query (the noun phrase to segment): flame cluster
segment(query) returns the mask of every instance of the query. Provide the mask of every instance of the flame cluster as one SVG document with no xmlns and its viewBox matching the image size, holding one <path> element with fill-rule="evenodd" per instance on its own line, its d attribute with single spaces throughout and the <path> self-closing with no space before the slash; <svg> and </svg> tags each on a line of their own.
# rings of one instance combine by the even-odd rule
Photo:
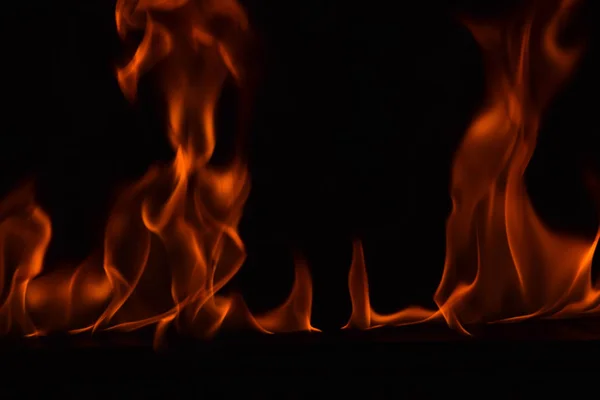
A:
<svg viewBox="0 0 600 400">
<path fill-rule="evenodd" d="M 117 79 L 125 97 L 134 102 L 140 77 L 151 70 L 156 73 L 168 115 L 167 133 L 175 155 L 171 165 L 151 168 L 144 177 L 123 192 L 107 223 L 102 259 L 91 257 L 76 268 L 44 273 L 44 258 L 51 236 L 51 221 L 35 202 L 31 186 L 16 190 L 0 204 L 0 328 L 35 336 L 58 330 L 77 332 L 105 329 L 133 330 L 155 324 L 158 340 L 171 323 L 182 331 L 206 338 L 225 325 L 243 326 L 266 332 L 311 331 L 312 284 L 307 265 L 297 262 L 294 286 L 285 304 L 263 315 L 252 315 L 239 295 L 224 295 L 220 291 L 242 267 L 246 253 L 237 229 L 250 188 L 249 173 L 240 150 L 225 165 L 210 164 L 218 137 L 213 116 L 226 79 L 245 85 L 245 50 L 250 26 L 245 12 L 235 0 L 117 0 L 116 24 L 119 35 L 126 41 L 135 32 L 144 34 L 129 62 L 117 71 Z M 366 329 L 384 325 L 403 325 L 441 319 L 466 334 L 469 324 L 515 320 L 533 317 L 565 317 L 599 311 L 600 289 L 591 282 L 591 263 L 597 242 L 563 236 L 550 231 L 538 217 L 527 195 L 523 175 L 535 147 L 540 118 L 550 99 L 570 75 L 580 55 L 579 49 L 563 49 L 557 37 L 576 1 L 563 0 L 558 3 L 550 19 L 540 19 L 536 8 L 524 18 L 485 25 L 464 21 L 482 49 L 487 65 L 488 86 L 485 107 L 473 120 L 454 158 L 451 191 L 453 210 L 447 221 L 447 252 L 443 275 L 434 297 L 437 310 L 412 307 L 391 315 L 378 314 L 370 307 L 367 275 L 360 241 L 354 242 L 354 256 L 348 279 L 353 311 L 347 327 Z"/>
</svg>

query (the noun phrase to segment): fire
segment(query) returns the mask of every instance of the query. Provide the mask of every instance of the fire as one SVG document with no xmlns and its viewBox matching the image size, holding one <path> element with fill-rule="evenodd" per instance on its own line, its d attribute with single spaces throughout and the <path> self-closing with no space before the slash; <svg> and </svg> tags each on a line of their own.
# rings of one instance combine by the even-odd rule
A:
<svg viewBox="0 0 600 400">
<path fill-rule="evenodd" d="M 103 260 L 91 258 L 74 269 L 65 269 L 44 273 L 44 256 L 51 237 L 51 220 L 35 203 L 31 186 L 16 192 L 5 200 L 0 208 L 1 277 L 10 276 L 10 281 L 0 281 L 5 294 L 0 312 L 2 326 L 6 332 L 17 330 L 29 335 L 38 335 L 57 330 L 76 332 L 117 329 L 129 331 L 151 324 L 156 325 L 156 343 L 170 324 L 175 324 L 181 331 L 201 336 L 212 336 L 223 324 L 233 324 L 266 332 L 314 330 L 310 324 L 312 296 L 311 278 L 306 265 L 299 264 L 296 271 L 297 281 L 286 303 L 273 311 L 255 318 L 248 310 L 240 296 L 219 294 L 219 290 L 234 276 L 245 260 L 245 249 L 237 230 L 250 185 L 248 172 L 241 153 L 237 151 L 227 165 L 217 167 L 210 164 L 217 140 L 214 115 L 223 83 L 230 76 L 240 85 L 244 84 L 243 51 L 249 28 L 244 10 L 233 0 L 118 0 L 116 8 L 116 23 L 119 34 L 125 41 L 132 31 L 143 31 L 143 37 L 129 63 L 117 70 L 117 78 L 125 96 L 134 102 L 140 77 L 149 70 L 158 71 L 160 84 L 167 105 L 169 138 L 175 152 L 173 163 L 166 167 L 155 167 L 122 194 L 109 219 L 105 232 Z"/>
<path fill-rule="evenodd" d="M 369 304 L 366 273 L 360 242 L 354 245 L 354 258 L 349 278 L 353 312 L 348 326 L 367 328 L 385 324 L 400 325 L 442 318 L 452 327 L 466 333 L 471 324 L 511 321 L 535 317 L 567 317 L 598 311 L 600 289 L 591 282 L 591 262 L 599 237 L 590 240 L 569 237 L 550 231 L 538 217 L 529 199 L 524 182 L 524 173 L 535 147 L 541 116 L 551 97 L 565 81 L 575 66 L 579 55 L 579 49 L 566 50 L 560 46 L 558 36 L 576 1 L 562 0 L 549 21 L 540 20 L 540 9 L 534 9 L 523 18 L 492 25 L 482 25 L 469 21 L 464 21 L 482 49 L 487 64 L 488 88 L 486 105 L 472 123 L 454 157 L 451 190 L 453 209 L 447 221 L 446 258 L 443 275 L 434 297 L 439 310 L 407 309 L 394 315 L 382 316 L 373 311 Z M 536 5 L 545 6 L 553 2 L 537 2 Z"/>
<path fill-rule="evenodd" d="M 247 254 L 237 229 L 250 188 L 249 172 L 239 145 L 226 165 L 211 164 L 218 138 L 214 117 L 224 82 L 232 78 L 240 87 L 246 83 L 244 50 L 249 39 L 249 22 L 243 9 L 235 0 L 117 0 L 116 27 L 124 42 L 136 31 L 144 34 L 129 62 L 117 70 L 116 77 L 125 96 L 135 102 L 139 79 L 150 71 L 157 74 L 168 117 L 167 132 L 175 155 L 171 165 L 154 167 L 122 193 L 106 225 L 102 257 L 91 256 L 75 268 L 65 267 L 46 272 L 43 263 L 52 233 L 50 218 L 36 203 L 32 186 L 26 186 L 10 194 L 0 205 L 0 326 L 4 333 L 17 332 L 32 336 L 58 331 L 134 330 L 151 324 L 156 327 L 156 344 L 171 324 L 187 334 L 210 338 L 223 326 L 237 326 L 265 332 L 319 331 L 311 325 L 312 283 L 307 262 L 297 259 L 294 285 L 285 303 L 264 315 L 253 315 L 238 294 L 224 294 L 221 290 L 241 268 Z M 576 65 L 580 51 L 561 47 L 558 37 L 576 1 L 561 0 L 549 19 L 536 9 L 511 21 L 485 25 L 464 21 L 482 49 L 487 64 L 488 88 L 485 106 L 471 124 L 454 159 L 451 190 L 453 209 L 447 221 L 447 250 L 443 276 L 434 297 L 438 310 L 412 307 L 391 315 L 378 314 L 370 306 L 367 275 L 361 243 L 356 240 L 348 281 L 353 310 L 347 328 L 369 329 L 378 326 L 412 324 L 438 320 L 467 334 L 471 324 L 513 321 L 532 317 L 561 318 L 600 311 L 600 288 L 592 283 L 591 262 L 600 234 L 591 240 L 569 237 L 550 231 L 538 217 L 528 197 L 523 177 L 535 147 L 541 117 L 552 96 L 564 84 Z M 553 2 L 533 2 L 546 7 Z"/>
</svg>

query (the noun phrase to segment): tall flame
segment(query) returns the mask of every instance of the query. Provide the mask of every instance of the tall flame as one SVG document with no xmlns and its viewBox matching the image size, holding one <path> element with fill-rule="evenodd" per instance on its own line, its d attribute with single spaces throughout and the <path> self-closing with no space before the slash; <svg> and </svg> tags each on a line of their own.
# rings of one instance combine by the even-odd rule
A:
<svg viewBox="0 0 600 400">
<path fill-rule="evenodd" d="M 486 106 L 472 123 L 454 157 L 451 190 L 453 209 L 447 223 L 446 259 L 442 278 L 434 297 L 439 310 L 434 311 L 412 308 L 386 317 L 373 312 L 369 304 L 366 274 L 360 243 L 355 244 L 354 261 L 348 278 L 354 310 L 348 326 L 368 328 L 383 324 L 402 324 L 426 321 L 443 317 L 450 326 L 467 333 L 465 326 L 474 323 L 504 321 L 534 317 L 564 316 L 597 311 L 600 301 L 600 289 L 592 285 L 591 262 L 599 237 L 589 240 L 570 237 L 550 231 L 538 217 L 528 196 L 524 181 L 524 173 L 534 151 L 542 113 L 553 95 L 570 75 L 579 57 L 579 49 L 564 50 L 559 44 L 558 35 L 576 1 L 562 0 L 546 25 L 540 24 L 538 8 L 523 18 L 492 25 L 480 25 L 470 21 L 465 22 L 482 49 L 487 64 L 488 88 Z M 536 5 L 547 6 L 553 2 L 537 2 Z"/>
<path fill-rule="evenodd" d="M 118 0 L 116 8 L 117 33 L 125 40 L 131 31 L 143 31 L 143 37 L 129 63 L 117 70 L 118 81 L 126 98 L 135 100 L 139 78 L 151 68 L 159 73 L 159 84 L 167 104 L 169 138 L 176 156 L 168 167 L 155 167 L 121 195 L 106 226 L 103 261 L 91 257 L 74 270 L 63 269 L 43 274 L 43 260 L 51 235 L 50 219 L 34 202 L 33 191 L 28 187 L 14 193 L 0 205 L 0 278 L 11 277 L 10 282 L 0 281 L 3 292 L 0 320 L 4 330 L 19 329 L 32 336 L 59 329 L 74 332 L 102 329 L 132 330 L 151 324 L 156 324 L 157 341 L 172 322 L 185 332 L 203 336 L 212 335 L 225 323 L 239 324 L 266 332 L 314 330 L 310 324 L 312 296 L 311 278 L 306 265 L 298 264 L 296 271 L 297 282 L 284 305 L 255 319 L 239 296 L 217 293 L 237 273 L 245 258 L 245 250 L 237 228 L 250 187 L 248 172 L 238 145 L 228 165 L 216 167 L 210 164 L 217 140 L 214 118 L 215 110 L 222 87 L 229 75 L 240 85 L 244 84 L 244 68 L 242 57 L 249 28 L 244 10 L 233 0 Z"/>
<path fill-rule="evenodd" d="M 104 268 L 116 294 L 95 327 L 120 319 L 118 314 L 123 314 L 123 322 L 115 325 L 129 330 L 157 321 L 161 327 L 176 318 L 201 322 L 201 333 L 213 333 L 225 320 L 232 306 L 232 299 L 216 297 L 216 293 L 239 270 L 245 257 L 244 248 L 237 229 L 249 188 L 247 170 L 238 153 L 229 165 L 217 169 L 209 164 L 216 142 L 214 112 L 223 83 L 230 73 L 239 79 L 241 66 L 236 64 L 248 22 L 242 9 L 233 1 L 136 1 L 120 0 L 117 4 L 116 17 L 119 32 L 124 38 L 129 30 L 144 29 L 144 36 L 129 64 L 118 70 L 117 77 L 125 95 L 133 100 L 139 78 L 146 70 L 156 65 L 161 73 L 160 82 L 167 103 L 170 141 L 177 155 L 169 169 L 149 171 L 109 222 L 105 244 Z M 138 303 L 145 307 L 153 302 L 146 296 L 157 297 L 157 288 L 153 288 L 165 267 L 170 275 L 170 295 L 173 307 L 148 311 L 130 311 L 137 317 L 133 319 L 127 309 Z M 125 239 L 138 236 L 138 254 L 132 254 L 130 244 L 122 249 Z M 168 265 L 161 265 L 154 248 L 164 253 Z M 217 21 L 224 27 L 217 36 Z M 136 226 L 139 234 L 130 235 Z M 130 216 L 133 208 L 139 212 Z M 153 279 L 142 279 L 154 275 Z"/>
<path fill-rule="evenodd" d="M 124 326 L 134 328 L 148 323 L 159 322 L 160 330 L 177 316 L 196 333 L 212 334 L 227 320 L 244 320 L 245 324 L 266 332 L 312 330 L 309 322 L 312 291 L 310 275 L 302 266 L 297 267 L 298 280 L 287 303 L 303 298 L 305 307 L 298 309 L 279 308 L 258 319 L 251 315 L 239 296 L 227 297 L 216 293 L 237 273 L 245 258 L 244 246 L 236 230 L 249 189 L 248 173 L 238 149 L 229 165 L 217 169 L 209 164 L 216 144 L 214 112 L 225 79 L 230 75 L 239 84 L 243 84 L 244 67 L 241 58 L 249 27 L 246 14 L 235 0 L 151 0 L 141 1 L 119 0 L 116 15 L 119 33 L 124 37 L 129 29 L 139 29 L 142 24 L 145 30 L 144 37 L 130 63 L 118 71 L 118 79 L 124 93 L 130 98 L 134 98 L 137 81 L 143 72 L 160 61 L 163 73 L 161 83 L 167 101 L 169 120 L 169 137 L 177 155 L 170 170 L 149 174 L 138 192 L 153 191 L 140 197 L 141 222 L 150 235 L 159 239 L 166 252 L 171 273 L 171 291 L 174 307 L 150 318 L 133 320 L 129 316 Z M 133 284 L 122 277 L 124 265 L 115 268 L 118 258 L 108 258 L 118 253 L 114 246 L 121 244 L 123 232 L 107 235 L 106 253 L 105 268 L 110 280 L 123 287 L 96 326 L 113 317 L 132 294 L 130 288 L 140 289 L 139 276 L 150 266 L 146 250 L 143 264 L 127 261 L 127 266 L 139 265 L 132 274 Z M 160 191 L 167 187 L 167 195 Z"/>
</svg>

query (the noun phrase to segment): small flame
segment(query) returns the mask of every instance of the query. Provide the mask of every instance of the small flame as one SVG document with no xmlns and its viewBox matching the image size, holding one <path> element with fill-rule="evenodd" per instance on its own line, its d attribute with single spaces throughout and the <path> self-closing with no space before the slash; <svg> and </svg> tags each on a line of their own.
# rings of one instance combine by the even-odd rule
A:
<svg viewBox="0 0 600 400">
<path fill-rule="evenodd" d="M 311 326 L 310 320 L 312 303 L 312 282 L 308 267 L 303 260 L 297 260 L 296 263 L 294 285 L 288 298 L 280 307 L 262 316 L 257 317 L 257 321 L 260 326 L 267 331 L 275 333 L 280 332 L 309 331 L 321 331 Z"/>
<path fill-rule="evenodd" d="M 362 245 L 360 241 L 356 240 L 353 244 L 353 256 L 348 281 L 352 306 L 352 313 L 349 322 L 342 329 L 355 328 L 364 330 L 387 325 L 409 325 L 434 320 L 439 314 L 420 307 L 410 307 L 393 314 L 387 315 L 383 315 L 376 312 L 371 308 L 368 287 L 368 281 Z"/>
</svg>

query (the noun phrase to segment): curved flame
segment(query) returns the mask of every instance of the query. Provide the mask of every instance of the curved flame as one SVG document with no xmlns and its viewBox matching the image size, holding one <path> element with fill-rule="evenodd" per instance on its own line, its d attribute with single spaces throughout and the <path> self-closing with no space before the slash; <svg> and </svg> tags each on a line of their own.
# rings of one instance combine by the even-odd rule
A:
<svg viewBox="0 0 600 400">
<path fill-rule="evenodd" d="M 408 309 L 391 316 L 382 316 L 373 311 L 369 305 L 366 274 L 360 244 L 355 244 L 355 254 L 349 280 L 354 312 L 348 325 L 367 329 L 384 323 L 398 325 L 430 320 L 443 317 L 450 326 L 468 334 L 466 324 L 515 320 L 536 316 L 553 317 L 571 316 L 599 310 L 600 290 L 592 285 L 591 264 L 599 236 L 591 240 L 569 237 L 550 231 L 538 217 L 529 199 L 524 182 L 524 173 L 535 148 L 540 119 L 544 108 L 572 71 L 579 57 L 579 49 L 563 49 L 557 41 L 560 28 L 576 1 L 562 0 L 548 23 L 540 29 L 537 12 L 530 14 L 524 20 L 504 21 L 499 25 L 479 25 L 470 21 L 465 22 L 482 49 L 487 64 L 488 84 L 487 104 L 471 125 L 454 157 L 451 192 L 453 210 L 447 222 L 446 260 L 442 278 L 434 297 L 439 310 Z"/>
<path fill-rule="evenodd" d="M 160 75 L 159 83 L 167 103 L 169 139 L 176 154 L 171 166 L 153 168 L 119 198 L 106 226 L 103 263 L 91 257 L 74 270 L 64 270 L 43 274 L 43 259 L 51 234 L 50 219 L 34 202 L 31 187 L 14 193 L 0 205 L 0 279 L 11 275 L 11 282 L 0 281 L 4 293 L 0 309 L 0 320 L 5 330 L 20 329 L 30 336 L 60 329 L 75 332 L 102 329 L 133 330 L 151 324 L 156 325 L 156 345 L 169 325 L 175 323 L 182 331 L 203 336 L 213 335 L 225 322 L 269 332 L 301 330 L 314 330 L 310 324 L 312 292 L 310 275 L 305 267 L 298 266 L 297 281 L 287 303 L 257 320 L 252 316 L 239 296 L 225 296 L 217 292 L 237 273 L 245 258 L 245 250 L 237 228 L 250 187 L 247 168 L 238 150 L 226 166 L 214 167 L 210 162 L 216 143 L 214 112 L 224 83 L 229 75 L 243 85 L 244 69 L 242 57 L 249 28 L 245 13 L 235 0 L 118 0 L 116 10 L 117 31 L 124 40 L 130 32 L 142 30 L 144 35 L 129 63 L 117 70 L 117 78 L 125 97 L 135 100 L 139 78 L 151 68 Z"/>
</svg>

